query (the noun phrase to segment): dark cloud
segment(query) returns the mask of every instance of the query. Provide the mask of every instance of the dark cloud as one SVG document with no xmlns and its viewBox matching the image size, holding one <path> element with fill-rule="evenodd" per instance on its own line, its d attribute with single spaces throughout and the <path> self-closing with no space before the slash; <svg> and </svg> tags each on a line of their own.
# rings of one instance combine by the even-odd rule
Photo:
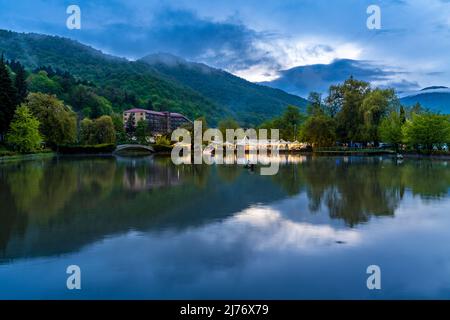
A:
<svg viewBox="0 0 450 320">
<path fill-rule="evenodd" d="M 426 72 L 425 74 L 429 76 L 431 76 L 444 75 L 445 73 L 446 72 L 439 71 L 435 71 L 433 72 Z"/>
<path fill-rule="evenodd" d="M 274 36 L 268 33 L 257 32 L 248 28 L 242 23 L 233 20 L 218 22 L 202 18 L 190 11 L 166 8 L 153 14 L 149 24 L 138 25 L 119 23 L 105 23 L 98 27 L 83 30 L 78 34 L 79 39 L 99 47 L 111 53 L 134 58 L 139 58 L 150 53 L 164 51 L 190 59 L 207 63 L 220 68 L 225 68 L 229 70 L 240 70 L 256 64 L 277 65 L 275 59 L 268 53 L 256 47 L 255 43 Z"/>
<path fill-rule="evenodd" d="M 388 83 L 393 86 L 398 85 L 403 91 L 407 86 L 416 88 L 417 84 L 405 81 L 395 82 L 391 79 L 400 77 L 406 74 L 405 72 L 394 70 L 382 65 L 378 65 L 370 61 L 358 61 L 346 59 L 340 59 L 328 64 L 320 64 L 297 67 L 287 70 L 281 72 L 280 78 L 274 81 L 264 83 L 266 84 L 286 91 L 295 94 L 306 96 L 312 91 L 316 91 L 326 93 L 330 85 L 341 83 L 351 76 L 357 79 L 367 81 L 373 83 Z"/>
<path fill-rule="evenodd" d="M 421 88 L 418 82 L 414 81 L 410 81 L 403 79 L 400 81 L 396 81 L 388 82 L 384 85 L 379 86 L 382 88 L 395 88 L 395 89 L 399 94 L 401 93 L 419 90 Z"/>
<path fill-rule="evenodd" d="M 326 0 L 245 0 L 195 0 L 118 0 L 76 0 L 82 11 L 82 30 L 70 31 L 65 27 L 67 5 L 73 3 L 63 0 L 0 0 L 0 27 L 17 31 L 46 33 L 69 37 L 116 55 L 136 59 L 151 53 L 168 52 L 184 58 L 227 70 L 252 80 L 272 79 L 280 70 L 294 66 L 329 61 L 334 58 L 342 58 L 375 60 L 409 70 L 408 81 L 412 78 L 425 85 L 447 82 L 450 67 L 446 53 L 450 50 L 448 15 L 450 11 L 449 0 L 365 0 L 359 1 L 343 0 L 336 4 Z M 367 8 L 371 4 L 379 4 L 382 10 L 382 30 L 370 30 L 366 28 Z M 387 74 L 381 71 L 361 69 L 362 76 L 381 78 Z M 399 82 L 403 77 L 396 77 Z"/>
</svg>

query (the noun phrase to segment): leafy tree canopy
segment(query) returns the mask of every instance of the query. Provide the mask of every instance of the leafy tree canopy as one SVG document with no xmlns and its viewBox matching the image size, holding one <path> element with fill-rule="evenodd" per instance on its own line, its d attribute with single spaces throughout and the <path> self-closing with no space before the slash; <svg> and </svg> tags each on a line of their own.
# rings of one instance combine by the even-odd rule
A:
<svg viewBox="0 0 450 320">
<path fill-rule="evenodd" d="M 64 144 L 69 144 L 75 142 L 77 134 L 76 115 L 71 109 L 53 95 L 49 95 L 41 93 L 30 93 L 27 98 L 25 104 L 30 109 L 33 114 L 40 122 L 40 131 L 47 143 L 53 147 Z"/>
<path fill-rule="evenodd" d="M 6 138 L 8 144 L 12 146 L 13 149 L 23 153 L 32 152 L 37 150 L 41 147 L 42 138 L 39 132 L 39 127 L 40 123 L 32 114 L 27 106 L 23 105 L 16 109 L 14 117 L 9 131 Z"/>
</svg>

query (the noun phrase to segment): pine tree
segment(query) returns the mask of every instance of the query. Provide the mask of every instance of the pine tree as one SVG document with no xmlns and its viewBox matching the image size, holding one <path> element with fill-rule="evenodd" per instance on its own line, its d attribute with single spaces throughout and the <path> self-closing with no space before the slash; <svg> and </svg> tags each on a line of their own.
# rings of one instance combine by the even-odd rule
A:
<svg viewBox="0 0 450 320">
<path fill-rule="evenodd" d="M 130 114 L 125 126 L 126 132 L 131 135 L 133 135 L 136 129 L 135 124 L 135 117 L 134 113 L 130 113 Z"/>
<path fill-rule="evenodd" d="M 2 140 L 8 129 L 13 118 L 17 103 L 16 92 L 9 74 L 4 62 L 3 53 L 0 60 L 0 140 Z"/>
<path fill-rule="evenodd" d="M 402 106 L 400 106 L 400 119 L 402 126 L 406 121 L 406 115 L 405 108 Z"/>
<path fill-rule="evenodd" d="M 27 95 L 28 91 L 26 80 L 26 73 L 24 67 L 19 63 L 18 62 L 16 73 L 15 83 L 15 87 L 17 92 L 17 99 L 19 104 L 23 102 L 24 102 L 25 99 Z"/>
</svg>

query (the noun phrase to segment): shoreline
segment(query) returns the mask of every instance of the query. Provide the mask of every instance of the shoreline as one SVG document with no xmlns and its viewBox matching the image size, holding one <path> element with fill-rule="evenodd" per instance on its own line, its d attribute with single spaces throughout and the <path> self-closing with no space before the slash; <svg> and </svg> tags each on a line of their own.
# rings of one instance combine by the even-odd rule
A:
<svg viewBox="0 0 450 320">
<path fill-rule="evenodd" d="M 0 157 L 0 164 L 3 163 L 13 162 L 18 161 L 23 161 L 38 160 L 43 159 L 52 158 L 58 155 L 56 152 L 40 152 L 42 153 L 24 154 L 19 154 L 8 156 L 4 156 Z"/>
<path fill-rule="evenodd" d="M 0 164 L 5 163 L 19 161 L 28 161 L 52 158 L 57 157 L 89 158 L 92 157 L 113 157 L 117 156 L 122 157 L 142 157 L 149 156 L 166 157 L 171 155 L 167 152 L 143 153 L 120 154 L 108 153 L 91 153 L 69 154 L 54 152 L 40 152 L 42 153 L 28 154 L 20 154 L 9 156 L 0 156 Z M 395 156 L 397 153 L 393 151 L 343 151 L 309 151 L 279 152 L 279 155 L 296 155 L 332 157 L 335 156 L 360 156 L 364 157 L 379 156 Z M 450 154 L 433 154 L 403 153 L 399 153 L 406 159 L 422 159 L 445 160 L 450 160 Z"/>
<path fill-rule="evenodd" d="M 405 153 L 407 154 L 402 154 L 405 159 L 431 159 L 446 160 L 450 160 L 450 154 L 444 155 L 446 154 L 441 155 L 437 154 L 426 155 L 422 154 L 411 154 Z"/>
<path fill-rule="evenodd" d="M 372 156 L 389 155 L 393 156 L 397 154 L 393 151 L 376 150 L 372 151 L 353 151 L 337 150 L 335 151 L 320 151 L 304 152 L 305 154 L 309 154 L 323 156 Z"/>
</svg>

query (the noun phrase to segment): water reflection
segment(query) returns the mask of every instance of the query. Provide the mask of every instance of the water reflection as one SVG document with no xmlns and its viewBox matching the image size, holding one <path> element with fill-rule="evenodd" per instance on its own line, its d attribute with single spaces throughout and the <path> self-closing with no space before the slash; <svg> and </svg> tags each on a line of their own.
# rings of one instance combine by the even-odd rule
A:
<svg viewBox="0 0 450 320">
<path fill-rule="evenodd" d="M 58 158 L 33 162 L 22 162 L 0 166 L 0 262 L 26 257 L 47 256 L 71 252 L 100 239 L 134 230 L 141 231 L 183 230 L 229 219 L 258 224 L 260 220 L 267 226 L 291 226 L 270 231 L 280 240 L 297 245 L 303 241 L 299 238 L 353 243 L 358 239 L 351 229 L 334 230 L 333 225 L 354 227 L 367 222 L 374 216 L 394 217 L 405 195 L 417 196 L 430 203 L 449 198 L 450 174 L 446 161 L 406 161 L 401 164 L 388 158 L 308 158 L 303 156 L 283 155 L 278 158 L 281 165 L 278 175 L 270 177 L 251 174 L 240 166 L 232 165 L 216 166 L 196 165 L 174 166 L 168 158 L 149 157 L 139 158 Z M 286 208 L 273 211 L 274 204 L 284 199 L 292 199 L 293 211 Z M 256 214 L 247 214 L 255 208 L 259 208 Z M 327 225 L 314 226 L 318 222 Z"/>
<path fill-rule="evenodd" d="M 445 162 L 437 161 L 408 161 L 400 165 L 394 159 L 373 157 L 373 158 L 346 157 L 342 158 L 318 158 L 303 162 L 300 166 L 286 166 L 272 179 L 283 187 L 289 194 L 294 195 L 304 190 L 307 194 L 309 199 L 309 208 L 312 213 L 319 211 L 325 206 L 328 210 L 330 217 L 344 220 L 350 226 L 369 221 L 371 216 L 393 216 L 407 189 L 423 199 L 437 200 L 447 197 L 450 184 L 450 172 Z"/>
</svg>

